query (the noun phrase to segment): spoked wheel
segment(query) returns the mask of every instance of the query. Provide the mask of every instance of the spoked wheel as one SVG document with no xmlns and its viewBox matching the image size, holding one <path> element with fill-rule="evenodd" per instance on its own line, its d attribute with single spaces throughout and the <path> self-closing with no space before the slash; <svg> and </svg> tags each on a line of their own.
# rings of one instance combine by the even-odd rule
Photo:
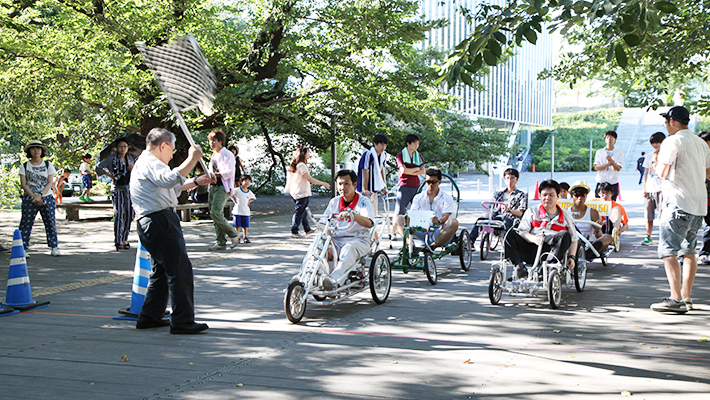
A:
<svg viewBox="0 0 710 400">
<path fill-rule="evenodd" d="M 370 291 L 373 299 L 376 304 L 383 304 L 387 299 L 390 292 L 392 275 L 391 274 L 391 266 L 387 254 L 382 250 L 377 251 L 372 259 L 369 269 L 369 281 Z"/>
<path fill-rule="evenodd" d="M 298 324 L 305 314 L 307 299 L 306 301 L 304 285 L 299 280 L 291 283 L 288 287 L 285 297 L 284 306 L 285 304 L 285 312 L 288 320 L 294 324 Z"/>
<path fill-rule="evenodd" d="M 491 235 L 490 242 L 490 250 L 495 250 L 497 247 L 500 241 L 500 235 L 495 233 Z"/>
<path fill-rule="evenodd" d="M 483 233 L 483 234 L 481 238 L 480 251 L 480 258 L 483 262 L 487 257 L 489 253 L 490 235 L 491 234 L 487 232 Z"/>
<path fill-rule="evenodd" d="M 562 291 L 561 278 L 558 270 L 552 269 L 550 272 L 548 280 L 548 298 L 551 308 L 555 309 L 559 308 L 561 303 Z"/>
<path fill-rule="evenodd" d="M 503 286 L 503 276 L 500 268 L 497 267 L 492 270 L 489 282 L 489 287 L 488 292 L 490 301 L 492 305 L 498 305 L 500 301 L 502 296 Z"/>
<path fill-rule="evenodd" d="M 459 239 L 459 252 L 460 264 L 463 271 L 469 271 L 472 261 L 473 256 L 472 245 L 470 241 L 470 236 L 467 230 L 463 229 L 461 233 Z"/>
<path fill-rule="evenodd" d="M 437 281 L 437 272 L 435 263 L 432 253 L 426 252 L 424 256 L 424 267 L 427 278 L 431 285 L 436 285 Z"/>
<path fill-rule="evenodd" d="M 587 263 L 586 259 L 584 246 L 578 244 L 576 261 L 573 273 L 574 277 L 575 288 L 578 292 L 582 292 L 584 290 L 586 283 L 587 267 Z"/>
</svg>

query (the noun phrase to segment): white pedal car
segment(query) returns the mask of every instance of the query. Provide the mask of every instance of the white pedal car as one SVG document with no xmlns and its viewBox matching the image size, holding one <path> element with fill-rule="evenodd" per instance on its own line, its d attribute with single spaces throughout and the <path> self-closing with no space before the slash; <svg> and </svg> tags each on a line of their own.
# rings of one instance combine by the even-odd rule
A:
<svg viewBox="0 0 710 400">
<path fill-rule="evenodd" d="M 560 307 L 562 294 L 562 282 L 564 281 L 568 288 L 575 287 L 578 292 L 582 292 L 585 288 L 587 271 L 584 246 L 580 244 L 575 255 L 575 264 L 573 268 L 568 268 L 565 262 L 566 256 L 561 260 L 550 262 L 546 261 L 548 253 L 542 253 L 542 243 L 538 248 L 533 267 L 527 267 L 528 278 L 507 281 L 508 272 L 509 268 L 512 274 L 513 264 L 501 253 L 501 259 L 492 264 L 489 282 L 489 297 L 491 304 L 498 305 L 505 290 L 510 296 L 537 297 L 539 292 L 546 292 L 551 308 L 556 309 Z"/>
<path fill-rule="evenodd" d="M 316 225 L 319 231 L 303 260 L 300 272 L 293 277 L 286 291 L 284 302 L 286 316 L 290 322 L 296 324 L 300 322 L 305 313 L 308 295 L 312 295 L 316 301 L 325 305 L 334 304 L 363 291 L 369 290 L 375 303 L 382 304 L 387 300 L 390 292 L 392 276 L 390 262 L 388 257 L 383 250 L 378 250 L 380 235 L 376 233 L 378 226 L 384 227 L 383 221 L 374 220 L 373 226 L 369 231 L 371 245 L 368 253 L 347 269 L 347 280 L 340 286 L 327 291 L 323 286 L 323 280 L 333 268 L 333 264 L 338 260 L 337 252 L 329 233 L 338 229 L 336 216 L 321 215 L 316 217 L 327 219 L 324 225 L 316 221 Z M 329 247 L 333 252 L 334 256 L 332 261 L 328 261 L 328 251 Z M 343 229 L 349 229 L 355 221 L 351 217 L 351 223 Z M 309 217 L 313 219 L 312 215 L 308 212 Z"/>
</svg>

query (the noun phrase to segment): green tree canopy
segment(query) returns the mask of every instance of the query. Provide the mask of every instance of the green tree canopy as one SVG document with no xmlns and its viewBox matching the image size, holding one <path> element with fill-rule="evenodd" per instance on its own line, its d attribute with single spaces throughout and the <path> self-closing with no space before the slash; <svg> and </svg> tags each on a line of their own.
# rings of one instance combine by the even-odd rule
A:
<svg viewBox="0 0 710 400">
<path fill-rule="evenodd" d="M 463 75 L 475 74 L 485 65 L 495 65 L 502 61 L 502 49 L 518 47 L 524 42 L 535 44 L 543 29 L 552 32 L 557 31 L 573 44 L 582 46 L 584 50 L 565 53 L 559 64 L 542 76 L 573 84 L 584 79 L 594 78 L 616 82 L 622 94 L 633 92 L 648 104 L 657 103 L 659 96 L 665 97 L 675 89 L 677 84 L 695 78 L 707 76 L 710 30 L 707 14 L 710 9 L 710 0 L 629 0 L 534 0 L 524 1 L 512 0 L 502 6 L 482 4 L 479 9 L 466 11 L 475 27 L 441 66 L 439 80 L 453 86 L 460 80 L 467 81 Z"/>
<path fill-rule="evenodd" d="M 281 153 L 303 142 L 322 150 L 334 142 L 353 141 L 367 144 L 375 133 L 386 133 L 395 141 L 414 130 L 431 139 L 432 143 L 446 140 L 454 132 L 465 133 L 467 141 L 490 140 L 487 144 L 470 143 L 480 151 L 469 159 L 476 163 L 485 162 L 505 149 L 498 135 L 489 135 L 473 124 L 466 124 L 447 113 L 455 98 L 442 93 L 434 82 L 436 72 L 431 65 L 443 61 L 439 52 L 416 50 L 428 30 L 444 25 L 444 21 L 424 21 L 418 14 L 418 1 L 406 0 L 382 2 L 344 2 L 336 0 L 247 0 L 223 2 L 204 0 L 162 0 L 145 3 L 122 0 L 6 0 L 0 3 L 0 126 L 3 148 L 15 152 L 30 138 L 45 140 L 58 161 L 69 164 L 81 151 L 93 151 L 126 132 L 146 133 L 158 125 L 178 132 L 170 110 L 134 44 L 141 40 L 151 47 L 192 32 L 213 67 L 217 81 L 215 114 L 206 116 L 194 111 L 183 114 L 198 142 L 203 142 L 207 131 L 218 127 L 235 137 L 265 136 L 271 169 L 285 161 Z M 439 161 L 461 164 L 468 153 L 441 151 Z M 275 144 L 281 137 L 289 139 L 283 146 Z M 186 143 L 177 143 L 184 152 Z"/>
</svg>

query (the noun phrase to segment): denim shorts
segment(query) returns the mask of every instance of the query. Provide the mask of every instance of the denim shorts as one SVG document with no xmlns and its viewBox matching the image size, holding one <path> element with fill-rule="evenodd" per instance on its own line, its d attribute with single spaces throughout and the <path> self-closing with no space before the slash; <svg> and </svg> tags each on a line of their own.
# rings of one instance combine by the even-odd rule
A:
<svg viewBox="0 0 710 400">
<path fill-rule="evenodd" d="M 703 216 L 699 216 L 693 215 L 679 209 L 676 205 L 668 203 L 663 206 L 660 217 L 660 235 L 658 247 L 658 254 L 660 258 L 672 256 L 680 256 L 696 254 L 697 232 L 702 223 Z"/>
</svg>

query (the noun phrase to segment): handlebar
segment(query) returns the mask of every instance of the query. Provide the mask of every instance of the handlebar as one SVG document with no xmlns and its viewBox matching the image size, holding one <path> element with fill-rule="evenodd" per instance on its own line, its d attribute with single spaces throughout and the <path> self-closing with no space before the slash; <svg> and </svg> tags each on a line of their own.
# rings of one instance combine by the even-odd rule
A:
<svg viewBox="0 0 710 400">
<path fill-rule="evenodd" d="M 589 221 L 585 220 L 584 221 L 578 220 L 574 220 L 575 225 L 578 224 L 587 224 L 592 226 L 596 228 L 602 228 L 602 225 L 593 221 Z"/>
<path fill-rule="evenodd" d="M 480 204 L 484 207 L 484 208 L 494 213 L 500 212 L 503 213 L 507 210 L 507 206 L 504 202 L 486 201 L 485 201 Z"/>
<path fill-rule="evenodd" d="M 306 209 L 307 217 L 311 219 L 316 225 L 320 229 L 323 224 L 319 221 L 324 218 L 329 222 L 336 220 L 337 222 L 337 216 L 340 214 L 319 214 L 313 215 L 308 207 Z M 338 230 L 348 230 L 353 227 L 355 223 L 355 219 L 352 215 L 352 210 L 349 210 L 350 220 L 347 225 L 340 227 L 338 225 L 334 224 L 331 225 L 331 230 L 337 231 Z"/>
</svg>

